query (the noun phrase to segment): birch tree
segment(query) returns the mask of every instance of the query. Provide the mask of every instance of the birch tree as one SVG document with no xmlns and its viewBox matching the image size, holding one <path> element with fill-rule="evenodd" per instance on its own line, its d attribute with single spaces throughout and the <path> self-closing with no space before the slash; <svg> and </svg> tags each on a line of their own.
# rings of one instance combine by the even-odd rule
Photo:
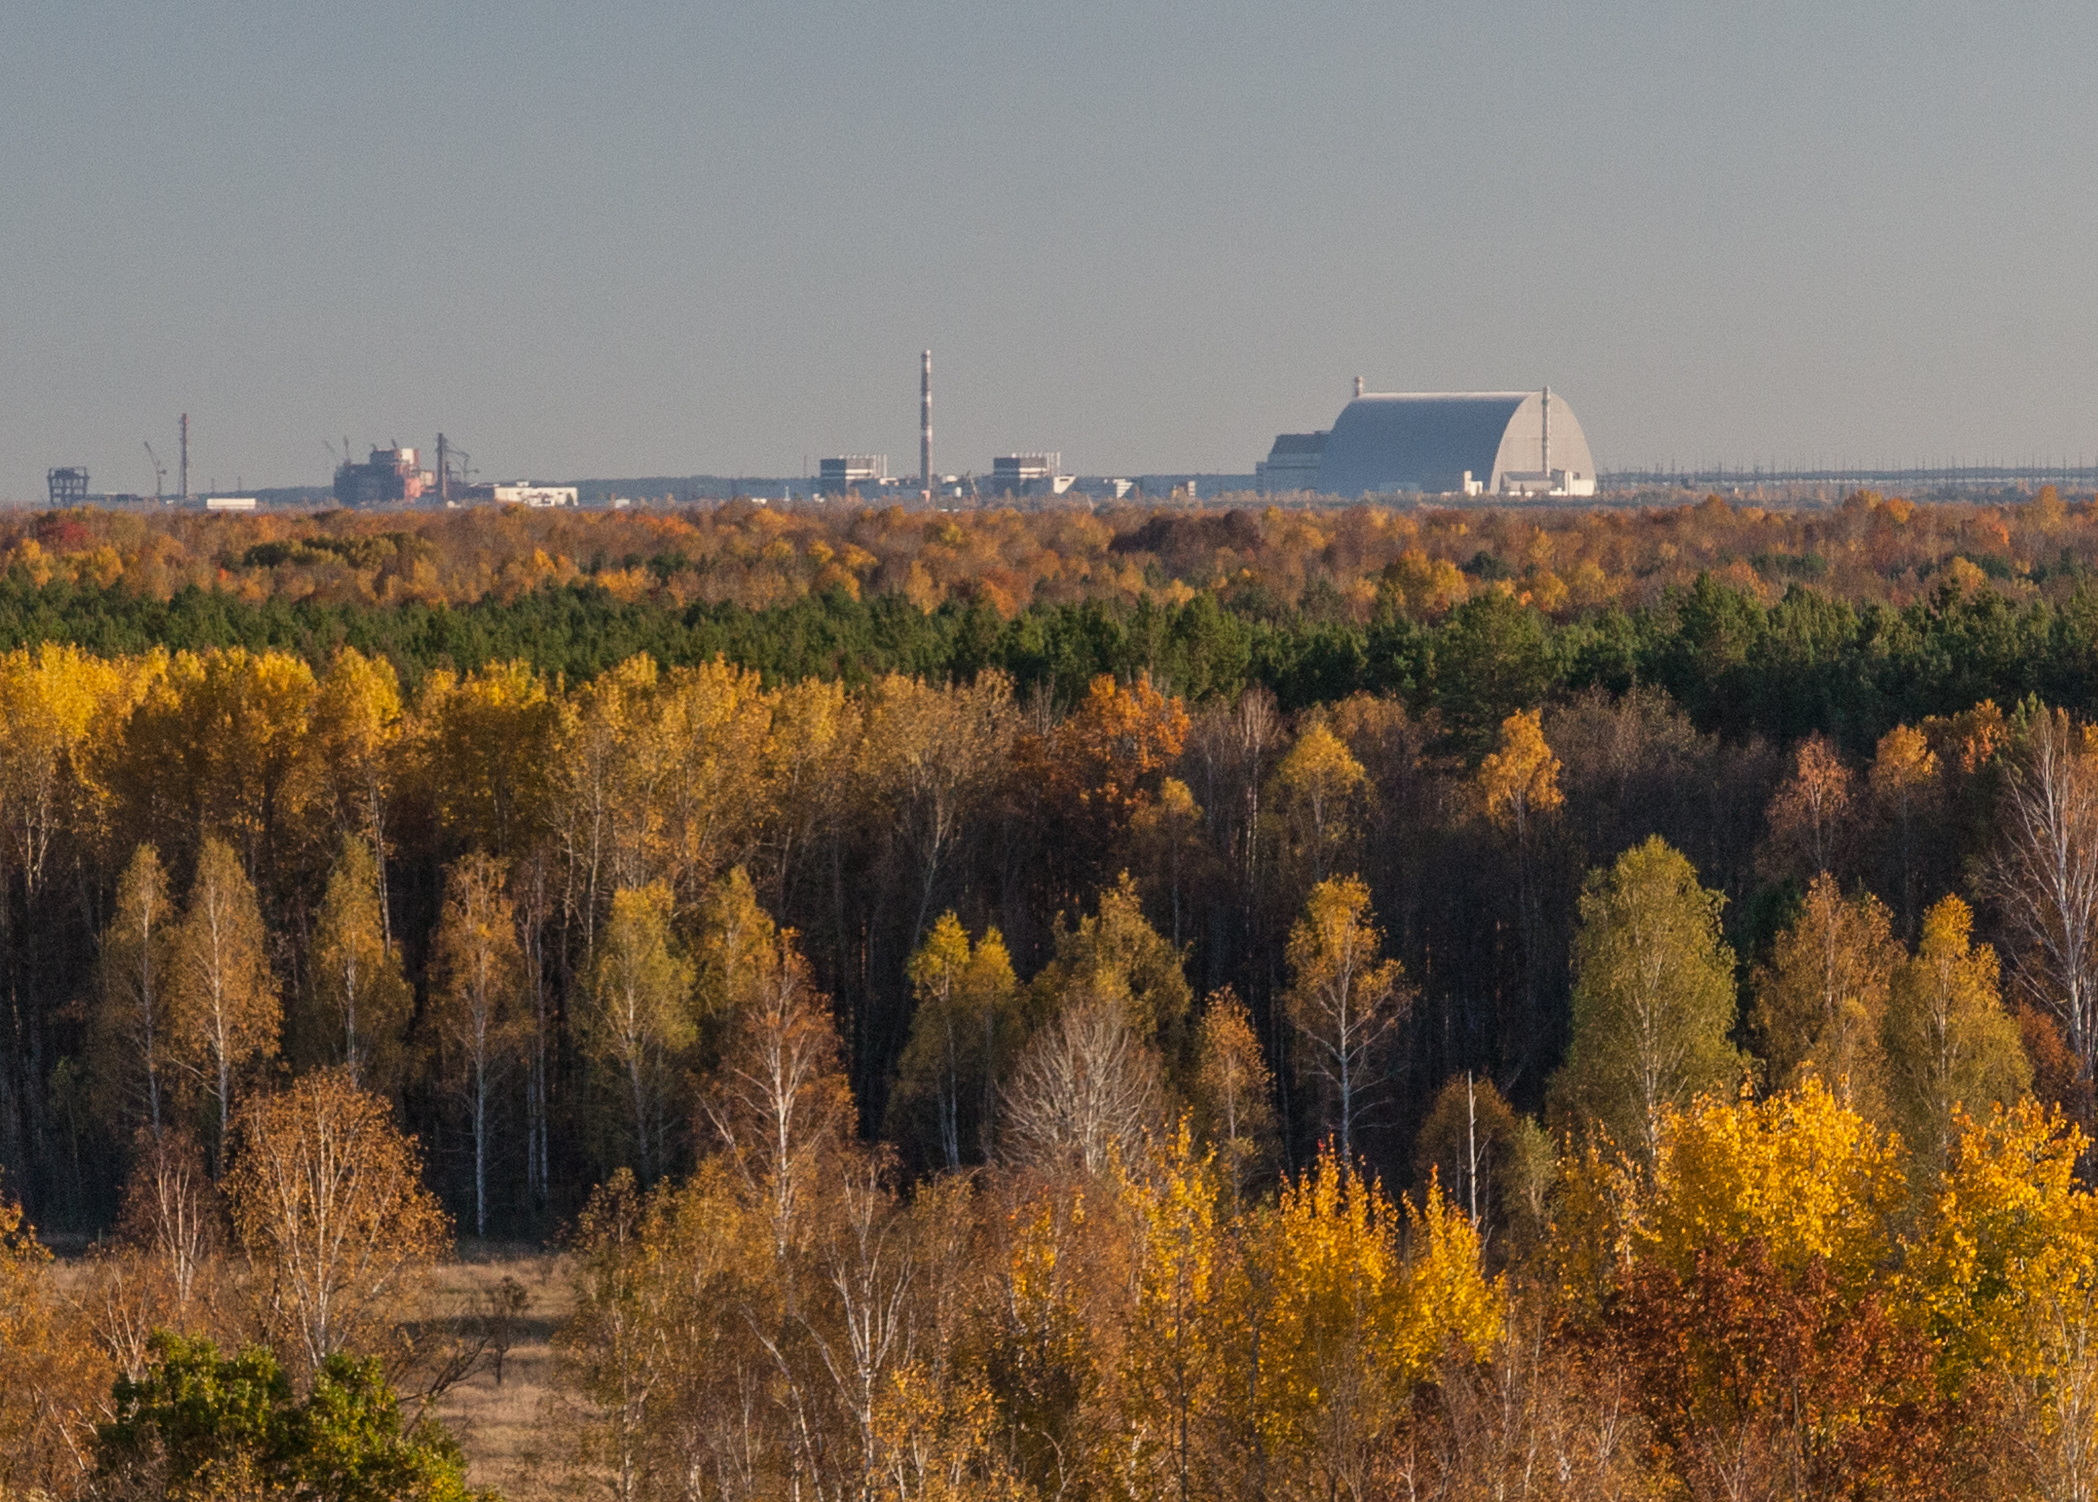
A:
<svg viewBox="0 0 2098 1502">
<path fill-rule="evenodd" d="M 1624 852 L 1609 870 L 1591 871 L 1579 903 L 1580 927 L 1575 938 L 1572 1037 L 1566 1062 L 1553 1083 L 1553 1094 L 1562 1111 L 1596 1126 L 1650 1167 L 1655 1160 L 1664 1105 L 1686 1103 L 1701 1091 L 1725 1090 L 1742 1075 L 1746 1061 L 1728 1040 L 1736 1012 L 1733 953 L 1719 931 L 1720 893 L 1702 888 L 1689 860 L 1655 836 Z"/>
<path fill-rule="evenodd" d="M 454 864 L 447 875 L 447 897 L 435 942 L 435 968 L 439 979 L 432 998 L 430 1024 L 437 1033 L 445 1073 L 466 1104 L 472 1141 L 476 1235 L 486 1235 L 488 1199 L 487 1178 L 490 1106 L 500 1080 L 523 1046 L 526 1020 L 521 1016 L 522 964 L 512 904 L 504 889 L 504 863 L 484 854 L 471 855 Z"/>
<path fill-rule="evenodd" d="M 264 926 L 254 889 L 231 845 L 213 836 L 202 843 L 184 917 L 174 939 L 169 991 L 173 1060 L 205 1095 L 213 1127 L 213 1162 L 221 1168 L 236 1092 L 249 1066 L 278 1054 L 282 1019 L 281 997 L 266 959 Z"/>
</svg>

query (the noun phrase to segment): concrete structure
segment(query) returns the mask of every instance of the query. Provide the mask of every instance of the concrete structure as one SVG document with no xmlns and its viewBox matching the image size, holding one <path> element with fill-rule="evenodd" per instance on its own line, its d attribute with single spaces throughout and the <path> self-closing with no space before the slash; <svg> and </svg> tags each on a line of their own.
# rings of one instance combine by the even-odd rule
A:
<svg viewBox="0 0 2098 1502">
<path fill-rule="evenodd" d="M 920 478 L 922 491 L 928 499 L 933 493 L 935 478 L 932 461 L 932 352 L 926 349 L 922 354 L 921 377 L 921 421 Z"/>
<path fill-rule="evenodd" d="M 1277 436 L 1265 461 L 1256 464 L 1257 486 L 1264 495 L 1319 490 L 1319 472 L 1328 432 L 1313 433 L 1281 434 Z"/>
<path fill-rule="evenodd" d="M 1536 497 L 1582 497 L 1596 494 L 1596 467 L 1581 426 L 1566 402 L 1547 390 L 1524 392 L 1360 394 L 1347 405 L 1328 433 L 1280 436 L 1262 472 L 1264 490 L 1309 489 L 1350 498 L 1367 494 L 1418 493 Z M 1306 455 L 1317 444 L 1316 483 L 1300 483 L 1311 469 Z"/>
<path fill-rule="evenodd" d="M 819 486 L 827 494 L 841 494 L 861 484 L 887 484 L 890 480 L 887 455 L 858 454 L 824 458 L 819 461 Z"/>
<path fill-rule="evenodd" d="M 994 457 L 990 487 L 993 494 L 1029 495 L 1044 494 L 1063 495 L 1074 485 L 1075 477 L 1061 473 L 1060 453 L 1027 453 Z"/>
<path fill-rule="evenodd" d="M 204 505 L 208 511 L 254 511 L 257 507 L 257 499 L 253 497 L 214 496 L 205 498 Z"/>
<path fill-rule="evenodd" d="M 335 471 L 334 492 L 339 504 L 349 507 L 412 503 L 420 499 L 435 481 L 432 473 L 419 467 L 416 448 L 397 447 L 371 450 L 369 462 L 359 465 L 346 461 Z"/>
</svg>

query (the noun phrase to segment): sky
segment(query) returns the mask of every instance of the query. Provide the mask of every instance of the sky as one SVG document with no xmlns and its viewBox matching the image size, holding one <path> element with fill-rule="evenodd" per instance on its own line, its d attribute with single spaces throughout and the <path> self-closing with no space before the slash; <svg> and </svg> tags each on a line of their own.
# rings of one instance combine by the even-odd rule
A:
<svg viewBox="0 0 2098 1502">
<path fill-rule="evenodd" d="M 454 441 L 484 478 L 801 474 L 825 454 L 874 451 L 915 472 L 918 351 L 934 349 L 937 467 L 985 472 L 994 453 L 1053 448 L 1075 473 L 1249 472 L 1276 432 L 1329 426 L 1359 374 L 1372 390 L 1555 389 L 1579 416 L 1604 469 L 1672 464 L 1863 465 L 2098 458 L 2098 114 L 2089 101 L 2098 5 L 1845 0 L 1249 4 L 1162 0 L 801 0 L 460 3 L 456 0 L 4 0 L 0 24 L 0 497 L 40 497 L 49 466 L 86 464 L 96 491 L 151 491 L 147 440 L 173 470 L 178 413 L 190 413 L 195 486 L 326 484 L 334 446 Z"/>
</svg>

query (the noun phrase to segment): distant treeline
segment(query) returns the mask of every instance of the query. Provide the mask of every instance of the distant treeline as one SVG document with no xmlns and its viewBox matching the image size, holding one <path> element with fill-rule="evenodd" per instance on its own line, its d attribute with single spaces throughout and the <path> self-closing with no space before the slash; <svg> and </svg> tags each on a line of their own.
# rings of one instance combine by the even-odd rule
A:
<svg viewBox="0 0 2098 1502">
<path fill-rule="evenodd" d="M 1384 607 L 1362 623 L 1315 587 L 1288 603 L 1252 590 L 1196 593 L 1181 603 L 1088 601 L 1030 607 L 1008 620 L 984 603 L 952 599 L 926 612 L 894 592 L 860 599 L 839 588 L 760 610 L 724 602 L 623 601 L 591 582 L 545 587 L 508 601 L 489 596 L 457 605 L 249 601 L 189 586 L 163 601 L 111 587 L 55 580 L 39 588 L 16 573 L 0 578 L 0 650 L 58 641 L 106 655 L 233 646 L 292 651 L 321 666 L 339 645 L 389 658 L 410 688 L 436 667 L 465 671 L 512 659 L 579 683 L 640 652 L 672 667 L 724 658 L 777 684 L 824 677 L 861 685 L 887 673 L 963 682 L 992 667 L 1010 675 L 1023 695 L 1040 691 L 1065 705 L 1097 675 L 1143 676 L 1195 702 L 1230 698 L 1261 685 L 1292 711 L 1366 691 L 1401 698 L 1466 743 L 1490 732 L 1508 713 L 1591 687 L 1658 686 L 1679 701 L 1700 729 L 1733 738 L 1759 734 L 1784 742 L 1818 730 L 1861 752 L 1890 726 L 1992 699 L 2009 706 L 2031 695 L 2077 711 L 2098 706 L 2098 593 L 2080 581 L 2066 599 L 2016 601 L 1951 577 L 1926 599 L 1903 607 L 1836 600 L 1796 584 L 1771 606 L 1707 575 L 1652 606 L 1614 607 L 1562 622 L 1502 592 L 1480 592 L 1432 621 Z"/>
</svg>

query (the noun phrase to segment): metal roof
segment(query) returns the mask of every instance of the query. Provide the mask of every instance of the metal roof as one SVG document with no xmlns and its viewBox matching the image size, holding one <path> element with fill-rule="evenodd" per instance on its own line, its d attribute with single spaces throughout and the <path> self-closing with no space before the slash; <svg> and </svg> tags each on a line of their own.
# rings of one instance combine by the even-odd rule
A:
<svg viewBox="0 0 2098 1502">
<path fill-rule="evenodd" d="M 1350 402 L 1336 421 L 1324 446 L 1318 481 L 1320 491 L 1342 496 L 1412 491 L 1445 492 L 1462 489 L 1468 473 L 1472 483 L 1489 494 L 1501 488 L 1503 476 L 1544 470 L 1544 400 L 1540 391 L 1365 394 Z M 1596 469 L 1583 431 L 1565 400 L 1553 392 L 1550 401 L 1549 468 L 1593 479 Z"/>
</svg>

